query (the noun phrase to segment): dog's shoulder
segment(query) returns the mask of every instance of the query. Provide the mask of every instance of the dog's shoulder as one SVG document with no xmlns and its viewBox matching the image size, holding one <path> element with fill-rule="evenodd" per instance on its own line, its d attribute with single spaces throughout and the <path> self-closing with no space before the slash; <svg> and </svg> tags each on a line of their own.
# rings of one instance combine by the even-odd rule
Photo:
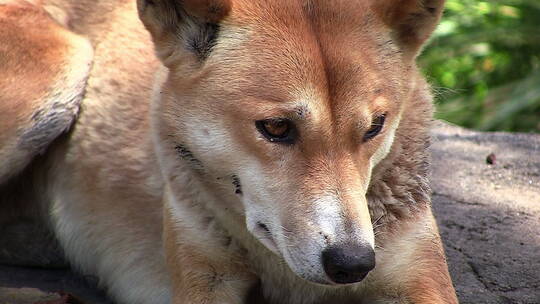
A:
<svg viewBox="0 0 540 304">
<path fill-rule="evenodd" d="M 0 50 L 0 66 L 2 70 L 2 79 L 0 86 L 0 183 L 22 170 L 34 156 L 43 152 L 54 139 L 70 128 L 77 115 L 83 96 L 93 57 L 93 48 L 87 40 L 68 30 L 51 17 L 43 8 L 35 6 L 25 1 L 9 1 L 0 3 L 0 39 L 2 43 Z"/>
</svg>

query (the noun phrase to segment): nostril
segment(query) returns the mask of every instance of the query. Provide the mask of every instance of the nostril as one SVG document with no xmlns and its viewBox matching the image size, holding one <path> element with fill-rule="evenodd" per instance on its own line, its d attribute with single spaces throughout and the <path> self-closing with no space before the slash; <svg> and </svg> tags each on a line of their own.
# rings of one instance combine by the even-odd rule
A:
<svg viewBox="0 0 540 304">
<path fill-rule="evenodd" d="M 347 245 L 335 246 L 330 247 L 323 251 L 322 256 L 323 265 L 326 273 L 331 280 L 336 283 L 343 284 L 358 282 L 362 280 L 375 266 L 375 254 L 373 249 L 368 245 L 355 245 L 345 244 Z"/>
</svg>

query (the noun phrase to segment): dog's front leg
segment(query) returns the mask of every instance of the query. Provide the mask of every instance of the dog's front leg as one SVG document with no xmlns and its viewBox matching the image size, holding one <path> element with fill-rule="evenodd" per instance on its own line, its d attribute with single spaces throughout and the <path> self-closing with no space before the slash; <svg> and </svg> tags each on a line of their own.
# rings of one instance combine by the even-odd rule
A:
<svg viewBox="0 0 540 304">
<path fill-rule="evenodd" d="M 250 288 L 257 284 L 257 278 L 248 268 L 245 264 L 245 257 L 237 243 L 222 230 L 212 217 L 208 216 L 201 208 L 187 204 L 183 205 L 166 201 L 164 205 L 164 242 L 167 265 L 171 278 L 174 304 L 221 304 L 244 303 L 246 299 Z"/>
<path fill-rule="evenodd" d="M 409 280 L 404 283 L 404 293 L 408 299 L 402 303 L 421 304 L 457 304 L 458 302 L 454 288 L 450 277 L 442 243 L 439 235 L 438 228 L 430 211 L 426 217 L 432 219 L 425 228 L 431 236 L 417 241 L 417 245 L 410 259 L 411 268 L 407 275 Z"/>
<path fill-rule="evenodd" d="M 373 279 L 378 287 L 373 289 L 373 294 L 365 303 L 378 304 L 458 304 L 456 294 L 449 274 L 444 252 L 437 226 L 430 209 L 426 209 L 423 215 L 416 220 L 402 226 L 401 232 L 386 240 L 380 245 L 384 250 L 379 251 L 379 268 L 375 270 Z"/>
</svg>

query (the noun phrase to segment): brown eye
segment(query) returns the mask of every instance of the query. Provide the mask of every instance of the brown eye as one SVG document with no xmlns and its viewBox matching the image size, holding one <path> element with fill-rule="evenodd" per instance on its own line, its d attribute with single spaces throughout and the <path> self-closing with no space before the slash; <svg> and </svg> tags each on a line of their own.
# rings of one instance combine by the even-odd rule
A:
<svg viewBox="0 0 540 304">
<path fill-rule="evenodd" d="M 285 143 L 290 144 L 294 143 L 296 133 L 295 130 L 294 125 L 290 120 L 278 118 L 279 119 L 269 119 L 257 121 L 255 123 L 258 130 L 265 138 L 271 142 Z"/>
<path fill-rule="evenodd" d="M 284 137 L 287 133 L 289 128 L 288 122 L 281 120 L 277 121 L 264 121 L 263 124 L 264 129 L 266 130 L 268 134 L 274 137 L 280 138 Z"/>
<path fill-rule="evenodd" d="M 372 122 L 372 124 L 370 128 L 364 135 L 363 140 L 367 141 L 373 138 L 379 134 L 382 130 L 385 122 L 386 114 L 384 114 L 377 116 Z"/>
</svg>

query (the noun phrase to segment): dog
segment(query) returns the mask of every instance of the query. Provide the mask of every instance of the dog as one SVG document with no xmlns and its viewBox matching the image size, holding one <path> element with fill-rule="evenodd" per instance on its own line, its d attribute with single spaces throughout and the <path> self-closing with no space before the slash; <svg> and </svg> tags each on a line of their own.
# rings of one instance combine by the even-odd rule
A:
<svg viewBox="0 0 540 304">
<path fill-rule="evenodd" d="M 116 302 L 126 303 L 457 303 L 430 203 L 428 144 L 432 112 L 431 92 L 414 61 L 437 24 L 443 10 L 444 0 L 131 0 L 98 1 L 46 0 L 42 1 L 4 1 L 0 2 L 2 41 L 8 41 L 2 52 L 0 183 L 7 184 L 16 179 L 38 204 L 71 264 L 82 273 L 94 275 Z M 2 187 L 2 200 L 23 204 L 24 198 L 9 193 L 13 187 Z"/>
</svg>

